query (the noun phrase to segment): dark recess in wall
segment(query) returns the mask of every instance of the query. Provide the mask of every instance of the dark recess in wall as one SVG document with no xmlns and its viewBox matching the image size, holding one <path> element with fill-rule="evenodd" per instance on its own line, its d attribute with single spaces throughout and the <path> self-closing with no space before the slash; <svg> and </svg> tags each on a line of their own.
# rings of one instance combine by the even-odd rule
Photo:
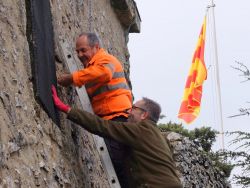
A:
<svg viewBox="0 0 250 188">
<path fill-rule="evenodd" d="M 56 87 L 56 73 L 55 64 L 53 34 L 52 19 L 50 9 L 50 4 L 49 0 L 44 0 L 40 1 L 36 0 L 26 0 L 27 25 L 27 29 L 26 33 L 29 44 L 30 53 L 32 68 L 32 72 L 34 89 L 36 98 L 41 105 L 47 113 L 58 126 L 60 125 L 59 114 L 54 106 L 51 94 L 51 86 L 53 83 Z"/>
</svg>

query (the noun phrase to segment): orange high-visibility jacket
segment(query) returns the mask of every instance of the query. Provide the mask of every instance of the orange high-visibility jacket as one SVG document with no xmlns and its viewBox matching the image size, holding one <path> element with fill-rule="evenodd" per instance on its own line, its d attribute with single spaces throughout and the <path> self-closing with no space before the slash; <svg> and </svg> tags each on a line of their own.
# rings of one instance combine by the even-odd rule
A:
<svg viewBox="0 0 250 188">
<path fill-rule="evenodd" d="M 73 84 L 79 87 L 85 85 L 88 94 L 94 111 L 97 115 L 106 119 L 111 119 L 114 117 L 122 115 L 127 116 L 127 115 L 124 111 L 132 107 L 132 96 L 131 91 L 127 83 L 121 63 L 113 56 L 109 54 L 103 49 L 101 48 L 94 56 L 91 60 L 86 68 L 73 73 Z"/>
</svg>

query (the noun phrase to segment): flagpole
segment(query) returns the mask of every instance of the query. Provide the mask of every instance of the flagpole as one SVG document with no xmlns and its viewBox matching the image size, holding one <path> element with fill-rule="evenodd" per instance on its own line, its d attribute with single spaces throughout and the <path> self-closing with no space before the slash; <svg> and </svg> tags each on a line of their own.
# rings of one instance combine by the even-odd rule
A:
<svg viewBox="0 0 250 188">
<path fill-rule="evenodd" d="M 220 121 L 221 129 L 221 133 L 220 131 L 222 142 L 222 150 L 224 150 L 224 132 L 223 123 L 222 110 L 221 93 L 220 85 L 219 68 L 218 60 L 217 47 L 216 31 L 215 20 L 214 9 L 215 5 L 213 0 L 211 0 L 211 6 L 208 7 L 211 8 L 211 12 L 213 21 L 213 28 L 214 44 L 215 62 L 216 79 L 217 87 L 218 96 L 219 110 Z"/>
</svg>

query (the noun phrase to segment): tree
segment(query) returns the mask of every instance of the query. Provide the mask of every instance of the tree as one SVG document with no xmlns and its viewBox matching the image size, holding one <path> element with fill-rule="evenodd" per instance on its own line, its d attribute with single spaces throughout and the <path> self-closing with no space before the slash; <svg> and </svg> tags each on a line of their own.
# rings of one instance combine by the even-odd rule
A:
<svg viewBox="0 0 250 188">
<path fill-rule="evenodd" d="M 249 155 L 250 147 L 250 133 L 243 132 L 239 131 L 235 131 L 235 132 L 226 133 L 229 135 L 236 135 L 236 138 L 231 141 L 231 145 L 240 145 L 234 150 L 236 151 L 223 151 L 219 154 L 222 156 L 224 156 L 225 159 L 231 159 L 231 163 L 232 163 L 234 167 L 239 167 L 242 171 L 243 172 L 239 175 L 235 175 L 233 176 L 233 180 L 236 184 L 241 185 L 244 187 L 250 187 L 250 153 Z"/>
<path fill-rule="evenodd" d="M 190 131 L 186 129 L 180 124 L 173 123 L 170 121 L 169 123 L 165 124 L 160 124 L 158 125 L 162 132 L 163 131 L 169 131 L 178 133 L 186 137 L 190 138 L 193 142 L 199 146 L 201 146 L 203 149 L 204 154 L 208 156 L 217 168 L 224 172 L 225 176 L 229 177 L 233 168 L 233 167 L 230 163 L 225 161 L 223 155 L 219 155 L 222 153 L 214 152 L 211 150 L 212 146 L 216 140 L 216 136 L 219 132 L 215 130 L 212 130 L 211 127 L 207 127 L 195 128 L 196 129 Z"/>
<path fill-rule="evenodd" d="M 212 130 L 211 127 L 207 127 L 195 128 L 194 130 L 190 130 L 186 129 L 180 124 L 173 123 L 170 121 L 169 123 L 165 124 L 159 124 L 158 127 L 159 127 L 161 131 L 170 131 L 178 133 L 184 136 L 189 138 L 191 140 L 196 144 L 202 147 L 202 149 L 206 152 L 210 152 L 212 147 L 212 146 L 216 140 L 216 134 L 220 133 L 219 132 L 215 130 Z"/>
<path fill-rule="evenodd" d="M 233 180 L 236 184 L 241 185 L 244 187 L 250 187 L 250 151 L 250 133 L 248 133 L 240 131 L 234 131 L 226 134 L 231 135 L 236 135 L 236 138 L 231 141 L 231 145 L 237 145 L 237 147 L 235 151 L 222 151 L 221 154 L 226 159 L 231 159 L 231 163 L 236 167 L 237 167 L 241 168 L 242 172 L 244 172 L 239 175 L 235 175 L 233 176 Z M 250 80 L 250 72 L 248 68 L 244 64 L 237 61 L 235 61 L 238 65 L 238 67 L 235 67 L 231 66 L 232 68 L 237 70 L 244 74 L 239 75 L 242 76 L 246 79 L 240 82 L 245 82 Z M 250 108 L 240 108 L 239 111 L 240 113 L 236 115 L 230 116 L 228 117 L 231 118 L 238 116 L 246 115 L 250 115 Z"/>
<path fill-rule="evenodd" d="M 236 61 L 234 62 L 239 65 L 237 66 L 239 67 L 230 66 L 234 69 L 241 72 L 242 73 L 244 73 L 239 75 L 239 76 L 243 76 L 245 80 L 241 81 L 242 82 L 240 83 L 245 82 L 250 80 L 250 72 L 247 66 L 240 62 Z M 238 116 L 247 115 L 249 116 L 250 114 L 250 108 L 240 108 L 239 111 L 241 113 L 234 115 L 228 117 L 230 118 Z M 250 102 L 246 102 L 249 103 L 250 103 Z"/>
<path fill-rule="evenodd" d="M 184 136 L 188 137 L 203 148 L 203 150 L 207 152 L 211 151 L 211 148 L 213 144 L 216 140 L 216 134 L 220 133 L 219 132 L 215 130 L 212 130 L 211 127 L 207 127 L 195 128 L 195 129 L 190 131 L 184 128 L 183 128 L 182 124 L 178 124 L 169 122 L 168 124 L 159 124 L 159 128 L 164 131 L 171 131 L 176 132 Z"/>
</svg>

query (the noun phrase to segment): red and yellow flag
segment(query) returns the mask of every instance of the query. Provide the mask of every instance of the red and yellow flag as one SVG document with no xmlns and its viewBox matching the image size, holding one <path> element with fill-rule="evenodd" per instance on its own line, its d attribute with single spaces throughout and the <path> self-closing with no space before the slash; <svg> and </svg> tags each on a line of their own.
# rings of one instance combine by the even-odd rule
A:
<svg viewBox="0 0 250 188">
<path fill-rule="evenodd" d="M 207 72 L 204 60 L 205 35 L 206 33 L 206 15 L 204 19 L 204 20 L 199 37 L 197 44 L 196 49 L 193 56 L 192 63 L 186 83 L 184 93 L 184 97 L 183 95 L 181 106 L 178 114 L 178 118 L 183 120 L 188 124 L 194 121 L 195 118 L 199 115 L 201 102 L 202 94 L 202 85 L 204 81 L 207 77 Z"/>
</svg>

